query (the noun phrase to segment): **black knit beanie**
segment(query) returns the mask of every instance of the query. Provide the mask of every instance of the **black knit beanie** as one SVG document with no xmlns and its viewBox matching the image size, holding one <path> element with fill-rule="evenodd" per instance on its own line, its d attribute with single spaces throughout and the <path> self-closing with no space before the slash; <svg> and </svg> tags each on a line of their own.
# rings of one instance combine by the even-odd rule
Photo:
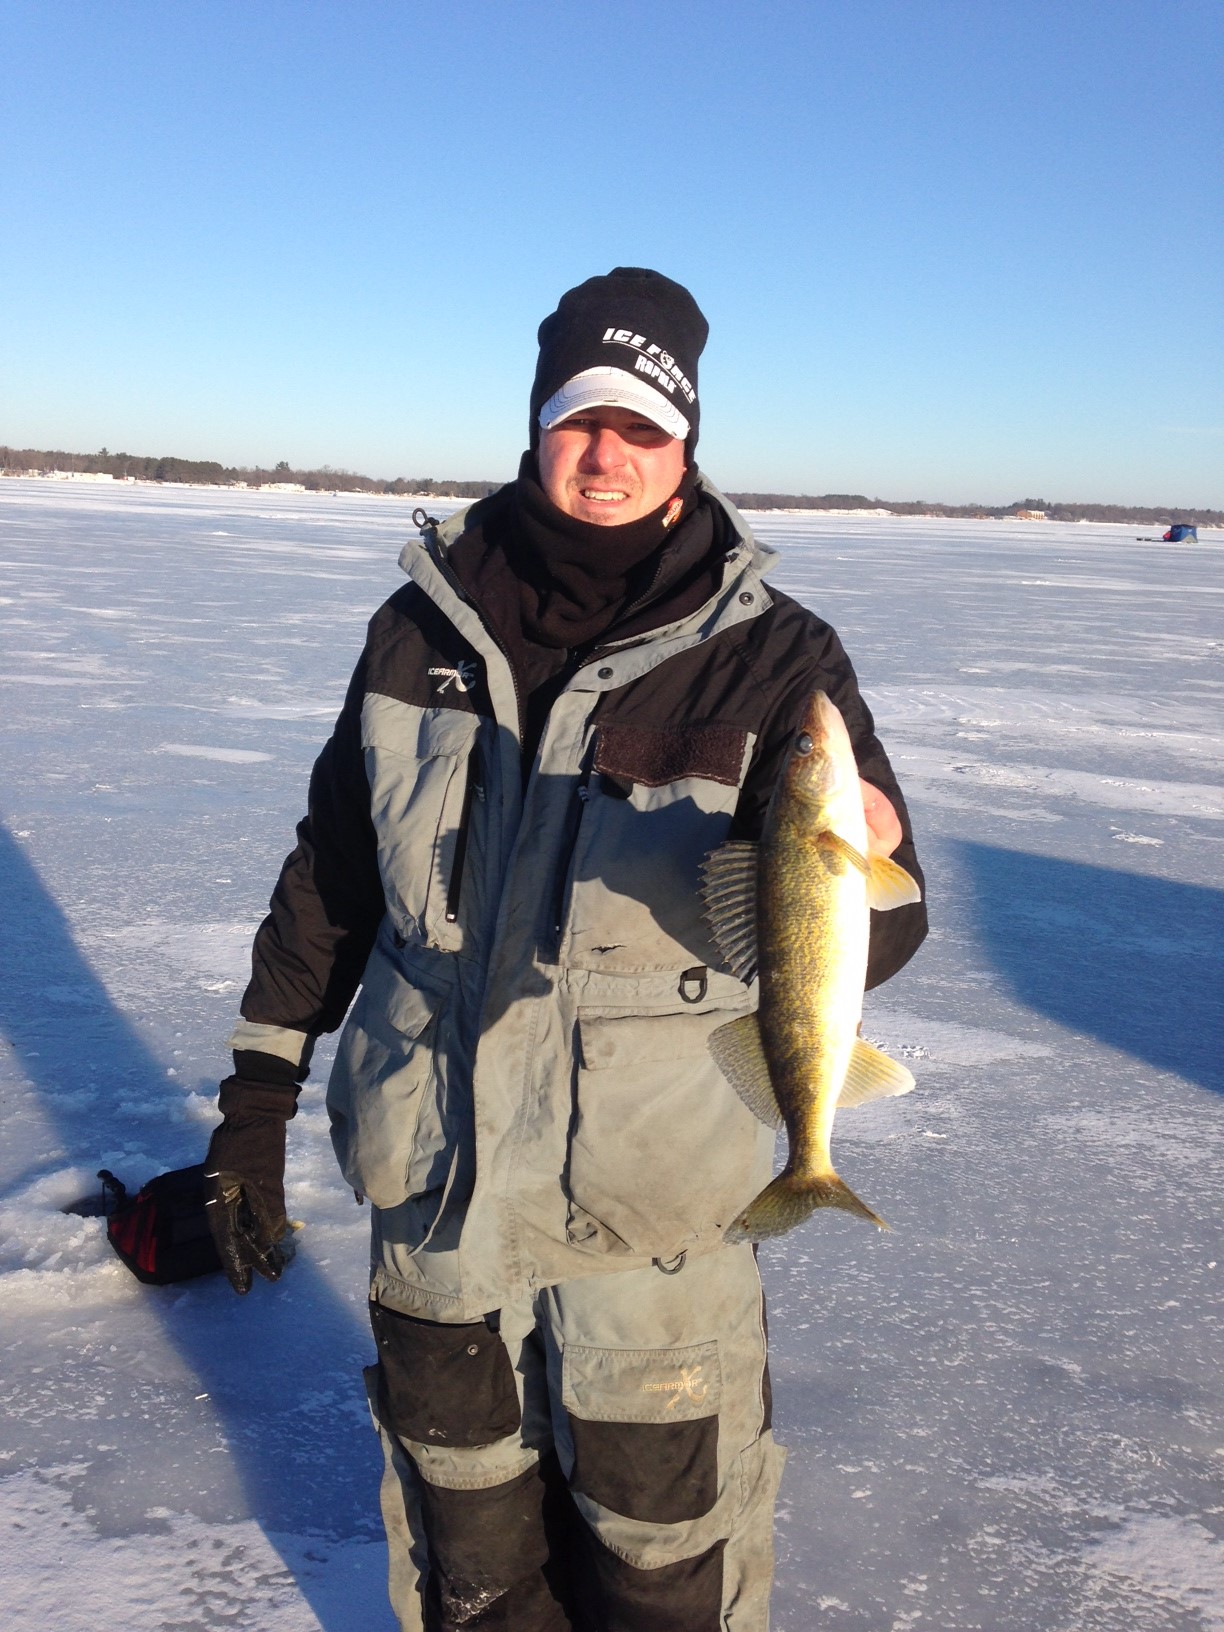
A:
<svg viewBox="0 0 1224 1632">
<path fill-rule="evenodd" d="M 540 409 L 574 376 L 592 368 L 612 367 L 633 375 L 679 411 L 690 425 L 685 447 L 690 461 L 699 431 L 697 364 L 708 335 L 708 324 L 688 289 L 659 273 L 645 268 L 617 267 L 607 275 L 593 277 L 563 295 L 556 310 L 542 321 L 538 333 L 540 350 L 530 401 L 530 447 L 538 447 Z"/>
</svg>

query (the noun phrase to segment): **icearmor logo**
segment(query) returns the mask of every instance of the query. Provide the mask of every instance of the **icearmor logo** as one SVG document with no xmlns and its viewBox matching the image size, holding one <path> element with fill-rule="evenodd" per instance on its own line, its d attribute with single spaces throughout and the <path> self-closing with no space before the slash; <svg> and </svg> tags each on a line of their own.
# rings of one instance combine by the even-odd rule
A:
<svg viewBox="0 0 1224 1632">
<path fill-rule="evenodd" d="M 438 694 L 444 693 L 453 682 L 459 692 L 466 693 L 471 690 L 477 675 L 477 666 L 469 661 L 463 661 L 456 667 L 429 667 L 428 676 L 443 679 Z"/>
<path fill-rule="evenodd" d="M 669 395 L 674 395 L 678 386 L 687 403 L 692 404 L 695 399 L 695 390 L 671 355 L 656 344 L 648 343 L 646 337 L 628 329 L 607 328 L 603 336 L 603 343 L 627 346 L 639 353 L 634 365 L 635 371 L 643 373 L 664 388 Z"/>
<path fill-rule="evenodd" d="M 702 1375 L 702 1364 L 690 1366 L 679 1366 L 679 1379 L 645 1382 L 640 1386 L 643 1392 L 672 1394 L 665 1409 L 673 1410 L 683 1396 L 693 1403 L 701 1404 L 707 1396 L 708 1386 Z"/>
</svg>

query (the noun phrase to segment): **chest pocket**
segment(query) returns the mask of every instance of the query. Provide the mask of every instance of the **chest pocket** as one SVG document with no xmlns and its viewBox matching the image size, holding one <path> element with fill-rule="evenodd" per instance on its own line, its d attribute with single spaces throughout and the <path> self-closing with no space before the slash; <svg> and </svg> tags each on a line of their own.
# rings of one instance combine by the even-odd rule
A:
<svg viewBox="0 0 1224 1632">
<path fill-rule="evenodd" d="M 426 708 L 370 693 L 362 709 L 362 738 L 381 876 L 390 920 L 404 941 L 451 951 L 461 950 L 463 933 L 455 915 L 459 865 L 464 864 L 469 847 L 466 826 L 474 816 L 469 792 L 479 777 L 478 735 L 482 717 L 469 711 L 442 707 Z"/>
<path fill-rule="evenodd" d="M 699 869 L 705 856 L 726 839 L 755 737 L 741 729 L 712 723 L 659 731 L 614 724 L 598 727 L 593 765 L 570 862 L 560 961 L 565 966 L 614 972 L 668 970 L 719 962 L 702 909 Z"/>
</svg>

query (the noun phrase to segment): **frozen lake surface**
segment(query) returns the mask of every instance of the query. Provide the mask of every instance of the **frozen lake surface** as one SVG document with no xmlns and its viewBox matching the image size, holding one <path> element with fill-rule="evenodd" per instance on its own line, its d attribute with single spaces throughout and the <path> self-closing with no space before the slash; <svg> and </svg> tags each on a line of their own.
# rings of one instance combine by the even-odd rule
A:
<svg viewBox="0 0 1224 1632">
<path fill-rule="evenodd" d="M 912 807 L 929 885 L 932 937 L 912 965 L 868 1002 L 865 1031 L 913 1066 L 917 1092 L 840 1117 L 834 1141 L 841 1172 L 895 1227 L 879 1236 L 849 1217 L 821 1217 L 760 1253 L 770 1299 L 777 1431 L 791 1452 L 781 1500 L 775 1628 L 794 1632 L 1224 1632 L 1224 1419 L 1221 1194 L 1224 1189 L 1224 533 L 1182 546 L 1135 542 L 1136 527 L 766 515 L 753 518 L 782 558 L 772 580 L 829 618 L 845 638 Z M 373 1351 L 365 1314 L 366 1219 L 333 1169 L 319 1061 L 290 1132 L 289 1211 L 307 1225 L 286 1279 L 240 1302 L 219 1278 L 161 1290 L 141 1287 L 109 1252 L 100 1222 L 62 1213 L 107 1165 L 131 1184 L 202 1157 L 250 946 L 373 608 L 402 582 L 396 560 L 412 504 L 377 498 L 92 487 L 10 480 L 0 483 L 0 900 L 0 1356 L 0 1624 L 14 1632 L 311 1632 L 391 1632 L 376 1492 L 379 1461 L 359 1378 Z"/>
</svg>

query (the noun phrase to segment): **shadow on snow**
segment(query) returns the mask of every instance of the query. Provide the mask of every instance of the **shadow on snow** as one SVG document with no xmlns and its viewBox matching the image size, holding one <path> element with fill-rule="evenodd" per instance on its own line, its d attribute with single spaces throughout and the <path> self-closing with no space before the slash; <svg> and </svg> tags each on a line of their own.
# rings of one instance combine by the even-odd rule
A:
<svg viewBox="0 0 1224 1632">
<path fill-rule="evenodd" d="M 325 1632 L 350 1632 L 352 1604 L 340 1609 L 323 1579 L 296 1568 L 276 1538 L 308 1535 L 377 1539 L 379 1457 L 375 1438 L 344 1398 L 357 1396 L 359 1370 L 371 1345 L 361 1314 L 338 1299 L 309 1261 L 300 1255 L 274 1289 L 257 1280 L 248 1299 L 238 1300 L 220 1275 L 165 1288 L 143 1288 L 171 1343 L 207 1392 L 246 1506 L 283 1559 Z M 0 941 L 0 1025 L 65 1149 L 60 1162 L 96 1168 L 104 1151 L 127 1143 L 156 1152 L 149 1160 L 167 1169 L 202 1157 L 205 1129 L 158 1122 L 124 1107 L 147 1105 L 166 1095 L 166 1070 L 114 1004 L 74 941 L 68 922 L 15 840 L 0 826 L 0 893 L 6 926 Z M 97 1093 L 90 1119 L 64 1111 L 61 1095 L 85 1083 Z M 189 1447 L 199 1458 L 198 1480 L 208 1480 L 207 1442 Z M 159 1168 L 119 1173 L 132 1188 Z M 318 1401 L 333 1420 L 320 1422 Z M 63 1002 L 71 1006 L 71 1022 L 63 1020 Z M 201 1441 L 211 1437 L 200 1420 Z"/>
<path fill-rule="evenodd" d="M 1062 1025 L 1218 1093 L 1224 1091 L 1221 1039 L 1224 1027 L 1224 891 L 963 841 L 958 846 L 975 884 L 975 908 L 984 945 L 1018 1001 Z"/>
</svg>

